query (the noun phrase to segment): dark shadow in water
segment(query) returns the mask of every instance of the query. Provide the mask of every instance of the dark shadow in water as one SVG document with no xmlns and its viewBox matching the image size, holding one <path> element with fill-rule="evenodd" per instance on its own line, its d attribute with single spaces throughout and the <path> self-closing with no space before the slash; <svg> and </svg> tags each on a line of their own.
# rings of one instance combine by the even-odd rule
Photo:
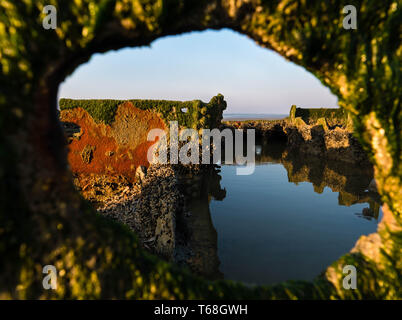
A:
<svg viewBox="0 0 402 320">
<path fill-rule="evenodd" d="M 176 230 L 178 235 L 177 248 L 175 254 L 175 261 L 181 264 L 186 265 L 194 272 L 212 280 L 222 279 L 223 275 L 219 270 L 220 263 L 217 250 L 217 233 L 212 222 L 210 208 L 209 204 L 212 199 L 219 201 L 223 200 L 226 195 L 226 190 L 222 189 L 220 185 L 221 178 L 219 168 L 211 165 L 204 168 L 202 174 L 191 174 L 180 177 L 180 184 L 183 192 L 186 198 L 186 209 L 182 216 L 176 218 Z"/>
<path fill-rule="evenodd" d="M 256 166 L 268 163 L 280 163 L 287 171 L 288 181 L 297 184 L 303 182 L 313 183 L 315 193 L 322 193 L 325 187 L 329 187 L 334 192 L 339 192 L 338 201 L 339 205 L 348 206 L 358 203 L 368 203 L 369 207 L 355 215 L 367 219 L 378 219 L 381 204 L 379 194 L 367 191 L 368 186 L 373 178 L 373 169 L 369 166 L 359 166 L 333 161 L 328 161 L 317 157 L 301 155 L 289 151 L 284 143 L 273 143 L 266 140 L 256 141 Z M 219 271 L 220 262 L 218 257 L 217 234 L 211 218 L 210 205 L 211 199 L 222 201 L 226 195 L 226 190 L 222 189 L 220 183 L 221 179 L 219 166 L 211 166 L 201 174 L 189 175 L 180 178 L 182 188 L 186 198 L 187 209 L 183 216 L 177 218 L 177 233 L 180 238 L 179 245 L 174 259 L 179 263 L 189 266 L 192 271 L 209 279 L 218 279 L 223 278 L 223 274 Z"/>
</svg>

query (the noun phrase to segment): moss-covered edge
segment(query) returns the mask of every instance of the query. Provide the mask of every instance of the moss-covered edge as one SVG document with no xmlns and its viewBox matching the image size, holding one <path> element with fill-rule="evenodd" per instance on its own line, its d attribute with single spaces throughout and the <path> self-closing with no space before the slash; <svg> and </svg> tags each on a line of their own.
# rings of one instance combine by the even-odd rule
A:
<svg viewBox="0 0 402 320">
<path fill-rule="evenodd" d="M 130 102 L 138 109 L 151 111 L 157 113 L 166 124 L 170 121 L 177 121 L 180 127 L 199 129 L 202 128 L 214 128 L 219 124 L 222 119 L 222 113 L 226 108 L 227 104 L 222 93 L 212 97 L 208 103 L 202 102 L 201 100 L 183 101 L 140 99 L 117 100 L 105 99 L 60 99 L 59 104 L 60 110 L 67 110 L 80 107 L 89 113 L 96 122 L 102 122 L 109 125 L 114 121 L 117 110 L 120 105 L 126 102 Z"/>
<path fill-rule="evenodd" d="M 339 97 L 339 105 L 350 111 L 356 134 L 371 154 L 376 170 L 376 180 L 384 200 L 401 226 L 402 203 L 401 100 L 401 25 L 402 9 L 396 0 L 372 1 L 368 0 L 354 1 L 358 11 L 358 30 L 343 30 L 342 25 L 342 6 L 352 3 L 345 0 L 336 2 L 264 1 L 159 1 L 151 2 L 143 0 L 134 1 L 106 0 L 97 5 L 93 0 L 69 1 L 51 0 L 61 14 L 57 31 L 43 30 L 41 10 L 49 0 L 37 0 L 15 1 L 5 0 L 0 2 L 0 185 L 1 192 L 0 211 L 0 255 L 3 259 L 0 265 L 0 294 L 12 297 L 19 296 L 32 297 L 33 277 L 40 283 L 41 271 L 33 273 L 33 255 L 38 266 L 52 254 L 51 241 L 46 236 L 57 238 L 57 227 L 61 218 L 65 219 L 65 231 L 54 244 L 69 248 L 70 240 L 79 235 L 88 241 L 98 236 L 96 243 L 100 249 L 108 248 L 122 263 L 115 266 L 108 262 L 109 269 L 92 269 L 100 274 L 105 274 L 110 281 L 101 282 L 102 292 L 108 292 L 110 283 L 117 287 L 108 295 L 122 297 L 125 291 L 117 288 L 122 271 L 118 267 L 131 264 L 154 266 L 132 253 L 123 256 L 116 246 L 133 245 L 130 239 L 121 235 L 120 230 L 102 229 L 90 219 L 83 219 L 72 192 L 65 186 L 72 184 L 62 166 L 65 156 L 61 149 L 61 131 L 56 127 L 55 104 L 58 84 L 76 67 L 88 59 L 91 54 L 124 47 L 145 45 L 159 37 L 189 31 L 228 27 L 250 36 L 262 46 L 269 48 L 310 71 Z M 379 279 L 374 273 L 363 277 L 368 289 L 361 297 L 386 297 L 372 285 L 374 281 L 387 292 L 396 292 L 395 297 L 401 297 L 401 287 L 396 279 L 401 279 L 401 243 L 393 233 L 384 231 L 378 234 L 382 242 L 381 249 L 394 248 L 386 253 L 390 259 L 371 264 L 373 269 L 379 272 L 395 266 L 391 277 Z M 74 263 L 88 272 L 82 256 L 82 248 L 71 245 L 70 249 L 80 256 Z M 180 289 L 187 293 L 197 287 L 192 283 L 180 283 Z M 297 288 L 288 286 L 286 290 L 297 295 Z M 86 290 L 90 283 L 82 281 L 82 291 Z M 355 257 L 346 263 L 360 263 Z M 342 269 L 336 269 L 337 276 L 342 277 Z M 171 276 L 177 285 L 180 276 Z M 73 297 L 68 290 L 62 297 Z M 124 275 L 134 277 L 132 269 Z M 148 280 L 150 268 L 143 273 Z M 374 261 L 370 255 L 364 261 Z M 143 290 L 153 291 L 151 285 Z M 167 276 L 158 282 L 164 284 Z M 341 284 L 339 279 L 332 283 Z"/>
<path fill-rule="evenodd" d="M 340 121 L 342 123 L 346 124 L 348 117 L 348 113 L 345 109 L 341 108 L 304 108 L 296 107 L 293 105 L 290 111 L 290 118 L 300 117 L 307 123 L 315 122 L 321 118 Z"/>
</svg>

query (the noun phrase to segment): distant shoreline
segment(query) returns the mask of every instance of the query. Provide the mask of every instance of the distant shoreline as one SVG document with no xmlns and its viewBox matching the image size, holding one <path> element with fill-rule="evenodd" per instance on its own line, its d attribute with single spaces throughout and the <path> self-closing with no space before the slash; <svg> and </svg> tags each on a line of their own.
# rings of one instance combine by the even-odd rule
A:
<svg viewBox="0 0 402 320">
<path fill-rule="evenodd" d="M 223 117 L 223 121 L 246 121 L 265 120 L 278 120 L 286 118 L 288 114 L 239 114 L 232 113 L 234 114 L 224 114 Z"/>
</svg>

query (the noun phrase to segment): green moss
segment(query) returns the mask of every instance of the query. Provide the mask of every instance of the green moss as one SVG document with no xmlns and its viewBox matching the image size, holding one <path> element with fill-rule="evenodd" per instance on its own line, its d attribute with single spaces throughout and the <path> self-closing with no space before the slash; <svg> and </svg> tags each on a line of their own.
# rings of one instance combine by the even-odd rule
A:
<svg viewBox="0 0 402 320">
<path fill-rule="evenodd" d="M 166 123 L 170 121 L 178 121 L 179 126 L 190 128 L 194 127 L 199 128 L 198 122 L 201 116 L 209 116 L 210 121 L 204 121 L 204 128 L 214 128 L 219 124 L 222 117 L 222 113 L 226 108 L 226 103 L 223 96 L 220 94 L 211 99 L 209 103 L 205 103 L 199 100 L 189 101 L 149 100 L 142 100 L 138 99 L 124 100 L 93 99 L 86 100 L 60 99 L 59 104 L 61 110 L 67 110 L 80 107 L 89 113 L 95 121 L 110 124 L 114 121 L 118 106 L 126 102 L 131 102 L 137 108 L 144 110 L 149 110 L 158 113 Z"/>
<path fill-rule="evenodd" d="M 325 130 L 323 131 L 328 131 L 328 127 L 327 122 L 325 118 L 321 117 L 322 118 L 318 118 L 315 124 L 319 126 L 323 126 L 321 127 Z"/>
<path fill-rule="evenodd" d="M 300 117 L 296 117 L 296 119 L 295 117 L 291 123 L 297 127 L 300 128 L 302 128 L 306 126 L 306 124 L 302 118 Z"/>
<path fill-rule="evenodd" d="M 347 120 L 348 116 L 347 112 L 341 108 L 334 109 L 336 108 L 308 108 L 310 109 L 302 108 L 296 108 L 295 111 L 292 105 L 293 111 L 291 108 L 291 113 L 294 112 L 294 117 L 300 117 L 307 123 L 311 124 L 317 122 L 321 118 L 327 119 L 331 121 L 332 120 L 337 120 L 345 124 Z"/>
<path fill-rule="evenodd" d="M 81 206 L 73 190 L 66 164 L 61 130 L 57 127 L 54 102 L 61 81 L 94 53 L 131 46 L 143 46 L 162 36 L 229 26 L 255 40 L 259 45 L 269 48 L 311 72 L 338 97 L 340 106 L 352 114 L 355 133 L 370 154 L 376 169 L 376 179 L 383 199 L 393 213 L 400 230 L 402 210 L 402 153 L 401 62 L 402 48 L 400 40 L 402 9 L 396 0 L 358 1 L 358 30 L 342 29 L 342 9 L 347 1 L 230 1 L 136 0 L 70 1 L 52 0 L 59 12 L 57 30 L 44 30 L 42 8 L 50 2 L 46 0 L 4 1 L 0 3 L 0 255 L 0 297 L 115 298 L 242 298 L 401 298 L 401 231 L 380 229 L 380 255 L 378 261 L 369 255 L 349 254 L 336 262 L 332 287 L 324 278 L 311 282 L 288 282 L 272 287 L 247 288 L 232 282 L 206 282 L 139 250 L 135 238 L 120 226 L 111 226 L 94 219 L 94 210 Z M 41 265 L 52 262 L 59 263 L 66 269 L 66 280 L 57 292 L 43 291 Z M 167 101 L 160 110 L 165 120 L 178 120 L 184 127 L 199 126 L 199 102 L 189 103 L 190 114 L 183 114 L 177 110 L 168 115 Z M 104 101 L 102 105 L 88 104 L 87 111 L 98 121 L 109 123 L 115 118 L 116 101 Z M 342 264 L 355 264 L 358 268 L 358 290 L 342 290 Z M 217 96 L 204 106 L 213 109 L 206 121 L 216 121 L 214 106 L 223 104 L 223 97 Z M 97 263 L 90 267 L 86 260 L 89 255 L 97 256 Z M 307 117 L 328 118 L 331 114 L 312 115 Z"/>
<path fill-rule="evenodd" d="M 292 105 L 290 111 L 289 116 L 292 121 L 296 116 L 296 105 Z"/>
</svg>

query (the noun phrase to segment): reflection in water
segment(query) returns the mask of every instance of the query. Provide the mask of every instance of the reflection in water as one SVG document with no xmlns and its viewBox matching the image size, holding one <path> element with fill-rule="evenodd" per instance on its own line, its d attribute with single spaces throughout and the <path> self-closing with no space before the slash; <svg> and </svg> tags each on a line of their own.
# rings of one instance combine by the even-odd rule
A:
<svg viewBox="0 0 402 320">
<path fill-rule="evenodd" d="M 358 167 L 337 162 L 326 161 L 316 157 L 301 156 L 288 152 L 284 144 L 274 144 L 261 141 L 256 145 L 256 171 L 252 176 L 235 176 L 235 165 L 222 165 L 222 172 L 216 167 L 206 171 L 201 175 L 182 177 L 182 185 L 185 192 L 188 213 L 178 219 L 178 233 L 182 236 L 181 249 L 176 252 L 176 260 L 189 266 L 193 271 L 211 279 L 225 278 L 255 283 L 273 283 L 290 279 L 311 279 L 342 254 L 350 250 L 360 235 L 375 231 L 376 223 L 380 213 L 380 200 L 378 194 L 366 190 L 373 176 L 372 168 L 366 167 Z M 356 216 L 368 219 L 374 219 L 375 223 L 364 222 L 343 209 L 345 207 L 352 207 Z M 314 192 L 306 188 L 305 182 L 313 186 Z M 334 192 L 338 193 L 337 205 L 333 198 Z M 361 208 L 363 203 L 367 203 L 368 207 Z M 221 188 L 222 183 L 228 190 Z"/>
<path fill-rule="evenodd" d="M 260 140 L 260 145 L 256 145 L 256 149 L 261 148 L 260 154 L 256 154 L 256 164 L 279 163 L 287 170 L 288 181 L 297 184 L 304 182 L 309 182 L 313 184 L 314 192 L 321 194 L 325 187 L 329 187 L 333 192 L 338 192 L 338 204 L 342 206 L 349 206 L 360 203 L 368 203 L 369 207 L 358 215 L 367 218 L 373 218 L 378 219 L 380 207 L 380 198 L 378 193 L 367 191 L 368 186 L 373 178 L 373 171 L 372 167 L 364 166 L 355 166 L 343 163 L 337 161 L 325 160 L 318 157 L 289 153 L 284 144 L 270 144 Z"/>
<path fill-rule="evenodd" d="M 177 217 L 177 230 L 179 241 L 178 249 L 176 249 L 175 260 L 180 264 L 189 266 L 192 271 L 212 280 L 223 278 L 223 274 L 219 270 L 220 263 L 217 252 L 217 233 L 212 222 L 209 203 L 213 199 L 219 202 L 225 198 L 226 192 L 220 185 L 221 176 L 217 167 L 207 166 L 202 174 L 182 176 L 179 180 L 186 198 L 186 209 L 183 217 Z"/>
</svg>

